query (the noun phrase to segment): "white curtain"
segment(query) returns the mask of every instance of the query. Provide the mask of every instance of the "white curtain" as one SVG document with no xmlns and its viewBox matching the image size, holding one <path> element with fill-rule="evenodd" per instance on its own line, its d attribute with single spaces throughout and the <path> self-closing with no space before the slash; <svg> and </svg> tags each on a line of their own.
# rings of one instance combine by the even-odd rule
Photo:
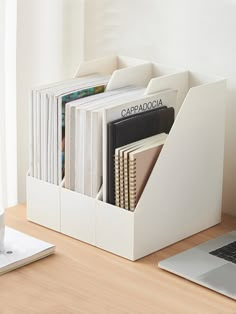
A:
<svg viewBox="0 0 236 314">
<path fill-rule="evenodd" d="M 16 0 L 0 0 L 0 207 L 4 208 L 16 204 L 17 200 L 17 179 L 16 175 L 17 171 L 16 140 L 16 85 L 15 81 L 16 75 L 15 71 L 16 69 L 15 65 L 16 37 L 15 38 L 16 31 Z"/>
</svg>

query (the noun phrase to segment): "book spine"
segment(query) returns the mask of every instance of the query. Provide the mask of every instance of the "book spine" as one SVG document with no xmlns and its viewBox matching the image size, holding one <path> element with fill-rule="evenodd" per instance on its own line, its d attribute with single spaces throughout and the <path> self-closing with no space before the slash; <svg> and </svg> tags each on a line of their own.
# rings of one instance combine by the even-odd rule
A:
<svg viewBox="0 0 236 314">
<path fill-rule="evenodd" d="M 119 176 L 120 180 L 120 207 L 123 208 L 124 208 L 125 203 L 124 205 L 124 157 L 125 156 L 121 155 L 119 161 L 120 159 L 120 178 Z"/>
<path fill-rule="evenodd" d="M 29 174 L 30 176 L 34 176 L 34 145 L 33 141 L 34 139 L 33 134 L 34 128 L 33 111 L 33 104 L 34 106 L 33 99 L 34 94 L 33 89 L 30 94 L 29 105 Z"/>
<path fill-rule="evenodd" d="M 115 153 L 114 159 L 114 163 L 115 167 L 114 172 L 115 170 L 115 205 L 119 207 L 120 205 L 120 179 L 119 181 L 120 174 L 119 167 L 120 169 L 119 164 L 119 155 L 116 155 Z"/>
<path fill-rule="evenodd" d="M 108 171 L 107 176 L 107 202 L 111 204 L 115 204 L 115 181 L 114 174 L 115 176 L 114 169 L 114 156 L 116 146 L 117 148 L 116 140 L 115 136 L 112 135 L 116 134 L 116 130 L 115 132 L 115 126 L 111 124 L 107 124 L 107 148 L 108 146 L 107 153 L 107 168 Z"/>
<path fill-rule="evenodd" d="M 129 210 L 129 163 L 128 154 L 127 157 L 124 161 L 124 200 L 125 204 L 124 208 L 128 210 Z"/>
<path fill-rule="evenodd" d="M 134 211 L 136 206 L 136 200 L 137 196 L 136 191 L 136 159 L 132 159 L 134 160 L 129 160 L 129 210 Z"/>
</svg>

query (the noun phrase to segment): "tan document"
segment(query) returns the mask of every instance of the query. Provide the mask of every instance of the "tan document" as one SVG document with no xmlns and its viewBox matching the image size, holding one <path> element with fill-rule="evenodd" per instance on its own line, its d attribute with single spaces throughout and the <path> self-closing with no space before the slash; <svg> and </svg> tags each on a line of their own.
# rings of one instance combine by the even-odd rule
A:
<svg viewBox="0 0 236 314">
<path fill-rule="evenodd" d="M 129 184 L 129 209 L 133 211 L 134 210 L 146 184 L 154 166 L 164 144 L 167 135 L 160 134 L 160 139 L 155 142 L 150 142 L 142 147 L 134 151 L 130 152 L 129 157 L 129 176 L 128 180 Z"/>
</svg>

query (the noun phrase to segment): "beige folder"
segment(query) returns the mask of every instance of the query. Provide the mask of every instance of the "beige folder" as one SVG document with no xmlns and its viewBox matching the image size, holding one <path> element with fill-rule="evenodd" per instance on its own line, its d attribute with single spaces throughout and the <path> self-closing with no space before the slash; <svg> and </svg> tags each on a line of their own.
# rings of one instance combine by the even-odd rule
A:
<svg viewBox="0 0 236 314">
<path fill-rule="evenodd" d="M 118 206 L 122 208 L 129 209 L 129 184 L 128 179 L 129 175 L 128 160 L 128 154 L 133 151 L 144 146 L 152 143 L 157 141 L 166 136 L 164 133 L 162 133 L 131 143 L 130 143 L 118 148 L 116 148 L 114 157 L 115 159 L 115 202 L 116 206 Z"/>
<path fill-rule="evenodd" d="M 160 136 L 160 139 L 154 142 L 148 142 L 148 144 L 133 151 L 129 153 L 129 176 L 128 180 L 129 184 L 129 209 L 133 211 L 134 210 L 147 182 L 150 175 L 158 157 L 164 144 L 167 134 Z"/>
</svg>

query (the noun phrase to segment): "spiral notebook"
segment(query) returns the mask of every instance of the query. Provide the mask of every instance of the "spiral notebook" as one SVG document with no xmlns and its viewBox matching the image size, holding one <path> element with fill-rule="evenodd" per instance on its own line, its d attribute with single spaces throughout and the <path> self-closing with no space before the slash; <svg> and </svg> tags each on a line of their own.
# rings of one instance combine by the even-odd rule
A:
<svg viewBox="0 0 236 314">
<path fill-rule="evenodd" d="M 115 149 L 115 201 L 116 201 L 115 205 L 122 208 L 129 209 L 128 207 L 127 200 L 129 198 L 128 187 L 128 177 L 129 173 L 128 166 L 128 154 L 132 151 L 136 150 L 141 147 L 145 145 L 150 144 L 162 138 L 162 136 L 165 136 L 165 133 L 161 133 L 135 142 L 131 143 L 128 144 Z"/>
<path fill-rule="evenodd" d="M 161 139 L 153 143 L 148 142 L 149 144 L 130 152 L 128 158 L 129 169 L 128 184 L 129 192 L 128 190 L 129 199 L 126 198 L 126 202 L 129 206 L 128 210 L 134 211 L 134 210 L 143 191 L 150 175 L 160 153 L 165 141 L 167 137 L 166 133 L 159 138 Z"/>
<path fill-rule="evenodd" d="M 0 253 L 0 275 L 28 264 L 48 256 L 55 252 L 55 245 L 46 242 L 30 236 L 25 234 L 21 232 L 6 226 L 5 228 L 4 247 Z"/>
</svg>

